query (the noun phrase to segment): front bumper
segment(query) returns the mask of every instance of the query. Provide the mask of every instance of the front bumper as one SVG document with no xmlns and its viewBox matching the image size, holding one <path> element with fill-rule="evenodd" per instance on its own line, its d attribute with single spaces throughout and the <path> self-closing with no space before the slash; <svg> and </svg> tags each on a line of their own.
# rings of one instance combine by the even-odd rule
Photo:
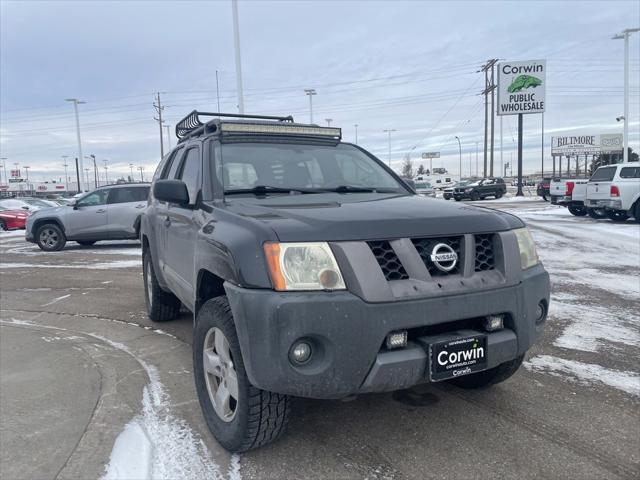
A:
<svg viewBox="0 0 640 480">
<path fill-rule="evenodd" d="M 527 351 L 540 337 L 545 321 L 535 323 L 537 306 L 540 302 L 549 303 L 549 277 L 541 264 L 523 272 L 523 280 L 517 285 L 488 291 L 426 299 L 368 304 L 350 292 L 277 292 L 266 290 L 246 289 L 227 283 L 225 287 L 233 312 L 246 371 L 252 384 L 267 391 L 313 398 L 340 398 L 357 393 L 396 390 L 428 382 L 429 362 L 424 344 L 430 341 L 429 336 L 411 336 L 417 329 L 504 312 L 509 318 L 505 329 L 488 334 L 488 369 L 513 359 Z M 310 340 L 314 351 L 311 361 L 303 366 L 293 366 L 289 359 L 289 352 L 293 343 L 302 338 Z M 410 342 L 406 348 L 388 351 L 381 347 L 388 333 L 406 329 L 410 331 Z"/>
</svg>

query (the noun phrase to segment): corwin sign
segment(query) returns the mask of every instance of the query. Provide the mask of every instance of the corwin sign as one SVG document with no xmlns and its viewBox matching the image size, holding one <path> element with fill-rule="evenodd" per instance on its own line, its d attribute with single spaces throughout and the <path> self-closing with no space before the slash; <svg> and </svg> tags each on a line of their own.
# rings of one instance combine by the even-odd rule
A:
<svg viewBox="0 0 640 480">
<path fill-rule="evenodd" d="M 546 60 L 531 60 L 533 61 L 505 62 L 498 64 L 498 115 L 513 115 L 518 114 L 541 113 L 545 112 L 546 82 Z"/>
</svg>

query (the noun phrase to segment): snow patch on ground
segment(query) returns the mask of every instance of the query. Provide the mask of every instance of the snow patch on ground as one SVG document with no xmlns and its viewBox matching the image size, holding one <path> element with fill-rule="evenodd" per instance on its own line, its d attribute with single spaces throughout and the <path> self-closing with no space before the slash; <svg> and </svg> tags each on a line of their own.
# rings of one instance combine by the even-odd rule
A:
<svg viewBox="0 0 640 480">
<path fill-rule="evenodd" d="M 585 385 L 602 384 L 615 388 L 635 396 L 640 396 L 640 376 L 632 372 L 618 371 L 610 369 L 594 364 L 588 364 L 572 360 L 563 359 L 548 355 L 542 355 L 532 358 L 524 364 L 525 368 L 534 371 L 546 373 L 550 375 L 559 377 Z"/>
<path fill-rule="evenodd" d="M 105 270 L 123 268 L 140 267 L 142 263 L 142 259 L 137 259 L 135 260 L 121 260 L 109 262 L 95 263 L 91 264 L 83 263 L 63 265 L 55 264 L 39 264 L 17 263 L 0 263 L 0 269 L 31 268 L 41 268 L 72 269 L 76 268 Z"/>
<path fill-rule="evenodd" d="M 143 391 L 143 409 L 141 414 L 130 422 L 117 438 L 104 476 L 103 480 L 158 479 L 191 479 L 198 480 L 203 479 L 220 480 L 224 478 L 203 441 L 194 433 L 186 422 L 173 416 L 170 410 L 171 401 L 160 379 L 157 369 L 132 353 L 125 345 L 110 340 L 96 334 L 89 334 L 127 353 L 137 360 L 146 371 L 150 381 Z M 145 463 L 143 458 L 131 459 L 131 451 L 137 451 L 140 441 L 149 445 L 150 452 Z M 134 476 L 142 473 L 147 476 L 141 477 Z M 237 479 L 239 480 L 239 462 Z"/>
<path fill-rule="evenodd" d="M 633 311 L 622 309 L 605 308 L 592 305 L 587 306 L 580 304 L 568 303 L 560 301 L 552 301 L 550 305 L 550 314 L 551 318 L 570 321 L 570 324 L 552 344 L 559 347 L 583 351 L 596 352 L 603 347 L 604 342 L 610 342 L 633 346 L 640 346 L 640 315 Z"/>
</svg>

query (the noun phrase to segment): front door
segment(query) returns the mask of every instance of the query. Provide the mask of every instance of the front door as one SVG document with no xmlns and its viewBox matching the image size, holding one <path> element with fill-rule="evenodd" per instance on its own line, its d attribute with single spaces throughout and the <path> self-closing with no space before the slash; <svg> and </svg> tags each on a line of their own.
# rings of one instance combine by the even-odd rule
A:
<svg viewBox="0 0 640 480">
<path fill-rule="evenodd" d="M 74 240 L 103 240 L 108 238 L 108 234 L 107 227 L 108 221 L 107 198 L 111 189 L 102 189 L 93 192 L 80 199 L 75 205 L 72 212 L 65 218 L 65 233 L 68 238 Z"/>
<path fill-rule="evenodd" d="M 165 266 L 166 277 L 172 284 L 177 294 L 184 303 L 191 307 L 194 299 L 192 293 L 195 286 L 195 249 L 196 235 L 199 227 L 196 219 L 197 213 L 196 209 L 197 199 L 200 188 L 202 164 L 200 149 L 197 145 L 186 150 L 174 178 L 182 181 L 186 184 L 189 195 L 189 205 L 183 206 L 172 204 L 168 206 L 165 222 L 166 233 Z"/>
</svg>

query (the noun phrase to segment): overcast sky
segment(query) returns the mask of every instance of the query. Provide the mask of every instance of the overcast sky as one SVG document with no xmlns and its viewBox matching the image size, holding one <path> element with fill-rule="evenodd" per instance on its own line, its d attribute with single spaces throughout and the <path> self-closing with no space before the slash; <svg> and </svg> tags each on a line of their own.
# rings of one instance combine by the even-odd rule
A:
<svg viewBox="0 0 640 480">
<path fill-rule="evenodd" d="M 463 172 L 475 171 L 476 141 L 482 150 L 484 113 L 482 99 L 483 79 L 477 69 L 489 58 L 513 60 L 547 59 L 547 112 L 545 116 L 545 156 L 551 169 L 549 145 L 551 135 L 614 133 L 623 132 L 615 117 L 623 114 L 623 41 L 610 39 L 615 33 L 640 24 L 640 1 L 542 2 L 449 2 L 239 1 L 239 12 L 246 113 L 294 115 L 295 120 L 309 121 L 308 99 L 302 90 L 315 87 L 314 122 L 342 126 L 344 139 L 353 142 L 357 123 L 359 143 L 386 162 L 388 143 L 384 129 L 394 129 L 391 145 L 394 168 L 409 151 L 418 164 L 421 151 L 441 151 L 442 157 L 433 164 L 458 172 L 457 136 L 462 140 Z M 7 157 L 7 167 L 30 165 L 30 177 L 39 181 L 63 176 L 63 155 L 78 156 L 72 105 L 63 100 L 74 96 L 87 102 L 79 107 L 84 154 L 108 160 L 109 173 L 129 174 L 129 165 L 143 166 L 150 175 L 159 160 L 159 134 L 152 104 L 155 92 L 161 92 L 167 123 L 172 126 L 192 109 L 217 110 L 215 70 L 219 72 L 221 110 L 237 112 L 231 1 L 0 1 L 0 157 Z M 638 151 L 640 124 L 640 33 L 631 39 L 631 92 L 630 143 Z M 541 155 L 541 115 L 524 116 L 525 171 L 539 170 Z M 503 125 L 504 162 L 515 156 L 517 116 L 506 116 Z M 500 120 L 496 120 L 496 171 L 500 162 Z"/>
</svg>

